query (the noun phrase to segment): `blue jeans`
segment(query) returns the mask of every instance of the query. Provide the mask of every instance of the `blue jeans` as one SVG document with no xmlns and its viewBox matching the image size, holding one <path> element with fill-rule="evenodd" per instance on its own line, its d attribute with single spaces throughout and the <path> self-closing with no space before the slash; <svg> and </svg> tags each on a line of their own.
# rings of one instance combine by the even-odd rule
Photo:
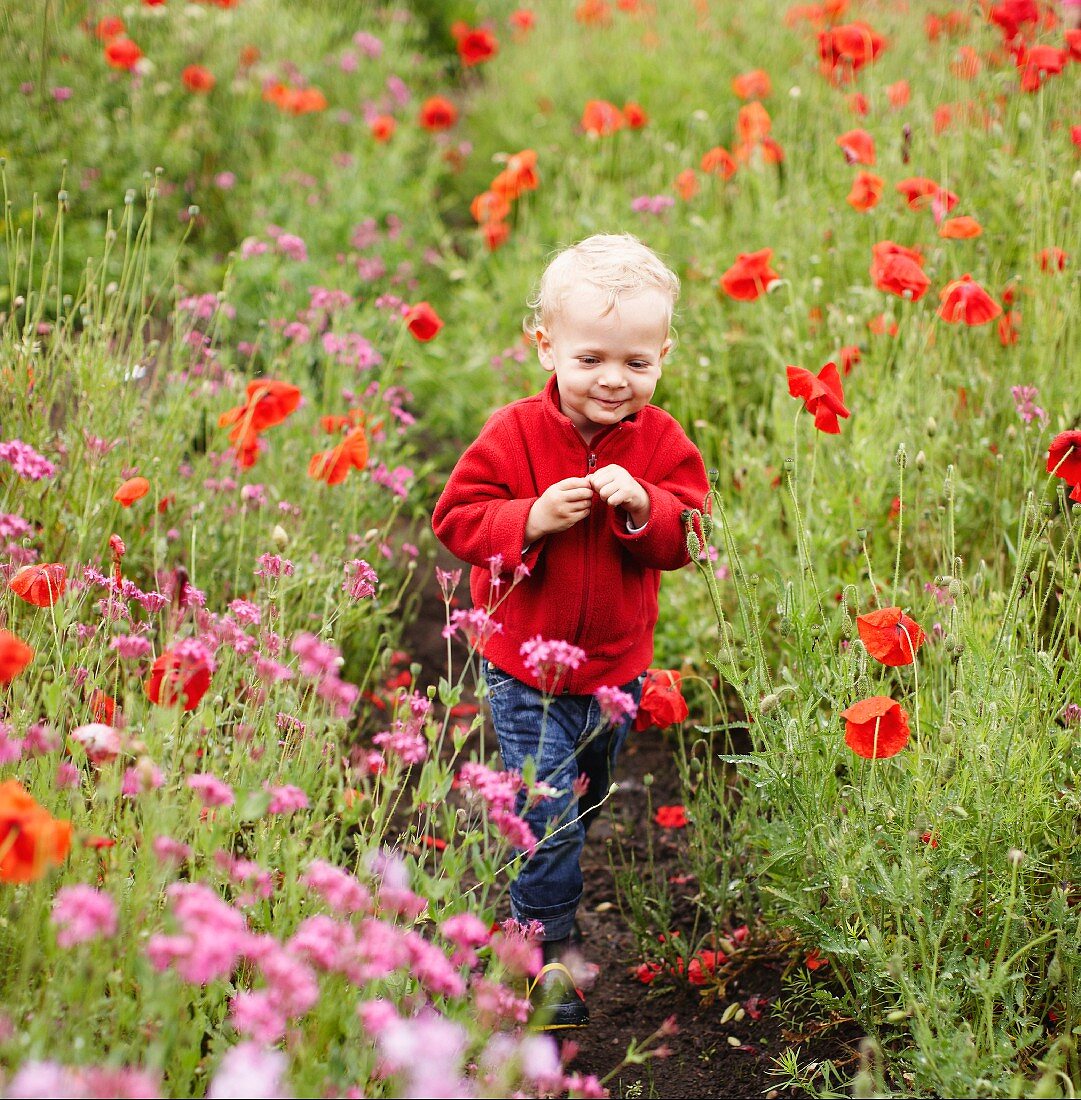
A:
<svg viewBox="0 0 1081 1100">
<path fill-rule="evenodd" d="M 535 763 L 536 779 L 557 789 L 557 795 L 537 803 L 524 813 L 525 793 L 520 791 L 516 810 L 529 825 L 539 843 L 534 855 L 524 860 L 510 890 L 512 916 L 521 923 L 538 920 L 545 926 L 544 940 L 561 940 L 570 935 L 583 887 L 580 858 L 586 834 L 608 792 L 616 759 L 630 729 L 630 719 L 611 727 L 603 721 L 597 701 L 592 695 L 559 695 L 549 698 L 546 712 L 543 694 L 485 661 L 481 667 L 488 689 L 488 701 L 505 768 L 521 772 L 529 759 Z M 639 702 L 644 674 L 620 688 Z M 570 789 L 581 773 L 589 779 L 588 788 L 580 798 Z M 574 824 L 559 828 L 577 818 Z"/>
</svg>

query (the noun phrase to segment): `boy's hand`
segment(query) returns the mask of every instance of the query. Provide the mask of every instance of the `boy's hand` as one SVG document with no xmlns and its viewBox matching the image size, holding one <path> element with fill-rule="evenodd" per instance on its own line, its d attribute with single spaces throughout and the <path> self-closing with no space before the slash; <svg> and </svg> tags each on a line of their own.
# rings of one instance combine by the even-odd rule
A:
<svg viewBox="0 0 1081 1100">
<path fill-rule="evenodd" d="M 544 535 L 564 531 L 589 515 L 592 502 L 593 492 L 588 478 L 573 477 L 564 479 L 552 485 L 535 501 L 530 510 L 525 531 L 526 542 L 531 543 Z"/>
<path fill-rule="evenodd" d="M 586 479 L 593 489 L 611 507 L 622 507 L 628 512 L 634 527 L 643 527 L 650 517 L 650 503 L 648 493 L 624 468 L 616 464 L 610 464 L 595 471 Z"/>
</svg>

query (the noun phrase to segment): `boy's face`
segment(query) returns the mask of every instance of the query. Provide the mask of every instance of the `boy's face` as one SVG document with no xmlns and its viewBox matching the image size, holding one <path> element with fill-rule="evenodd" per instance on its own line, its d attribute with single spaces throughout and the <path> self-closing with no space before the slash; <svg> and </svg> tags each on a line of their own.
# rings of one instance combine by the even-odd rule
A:
<svg viewBox="0 0 1081 1100">
<path fill-rule="evenodd" d="M 563 412 L 569 417 L 587 443 L 603 428 L 617 423 L 648 405 L 655 391 L 664 359 L 670 347 L 667 298 L 658 290 L 648 289 L 620 297 L 615 307 L 606 312 L 606 294 L 588 284 L 568 297 L 550 327 L 536 329 L 538 356 L 545 370 L 555 373 Z"/>
</svg>

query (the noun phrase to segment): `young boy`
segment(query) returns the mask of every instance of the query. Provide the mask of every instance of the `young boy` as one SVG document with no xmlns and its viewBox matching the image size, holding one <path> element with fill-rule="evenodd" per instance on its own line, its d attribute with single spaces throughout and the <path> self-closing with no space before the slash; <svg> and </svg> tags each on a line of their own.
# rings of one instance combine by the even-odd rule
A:
<svg viewBox="0 0 1081 1100">
<path fill-rule="evenodd" d="M 612 768 L 631 722 L 619 709 L 637 701 L 652 657 L 661 570 L 681 568 L 688 560 L 681 512 L 701 506 L 709 488 L 702 458 L 675 419 L 651 403 L 671 341 L 669 329 L 680 282 L 654 252 L 630 235 L 595 235 L 558 254 L 545 269 L 526 330 L 534 337 L 541 365 L 552 375 L 542 392 L 497 410 L 459 460 L 433 513 L 436 536 L 457 556 L 470 564 L 473 606 L 490 610 L 499 627 L 481 646 L 489 702 L 505 768 L 519 770 L 532 757 L 538 779 L 559 791 L 524 814 L 540 843 L 510 888 L 514 919 L 541 922 L 553 1026 L 581 1026 L 589 1021 L 584 1002 L 557 961 L 576 932 L 575 915 L 583 890 L 579 859 L 588 826 L 608 792 Z M 564 646 L 544 647 L 550 640 L 584 649 L 583 662 Z"/>
</svg>

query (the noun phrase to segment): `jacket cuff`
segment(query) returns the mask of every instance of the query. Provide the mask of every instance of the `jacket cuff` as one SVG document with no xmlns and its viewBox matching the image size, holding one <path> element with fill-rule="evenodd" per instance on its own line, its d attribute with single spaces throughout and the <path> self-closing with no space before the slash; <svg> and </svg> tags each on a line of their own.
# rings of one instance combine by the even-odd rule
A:
<svg viewBox="0 0 1081 1100">
<path fill-rule="evenodd" d="M 527 546 L 525 534 L 529 513 L 537 497 L 506 501 L 492 510 L 488 533 L 488 541 L 494 552 L 502 555 L 504 568 L 512 570 L 524 561 L 528 567 L 535 560 L 545 539 L 540 538 Z"/>
<path fill-rule="evenodd" d="M 650 515 L 645 525 L 633 532 L 627 530 L 629 513 L 622 509 L 613 509 L 609 521 L 614 534 L 632 553 L 656 567 L 667 569 L 679 568 L 689 560 L 681 517 L 684 506 L 674 494 L 661 489 L 649 482 L 638 479 L 650 499 Z"/>
</svg>

